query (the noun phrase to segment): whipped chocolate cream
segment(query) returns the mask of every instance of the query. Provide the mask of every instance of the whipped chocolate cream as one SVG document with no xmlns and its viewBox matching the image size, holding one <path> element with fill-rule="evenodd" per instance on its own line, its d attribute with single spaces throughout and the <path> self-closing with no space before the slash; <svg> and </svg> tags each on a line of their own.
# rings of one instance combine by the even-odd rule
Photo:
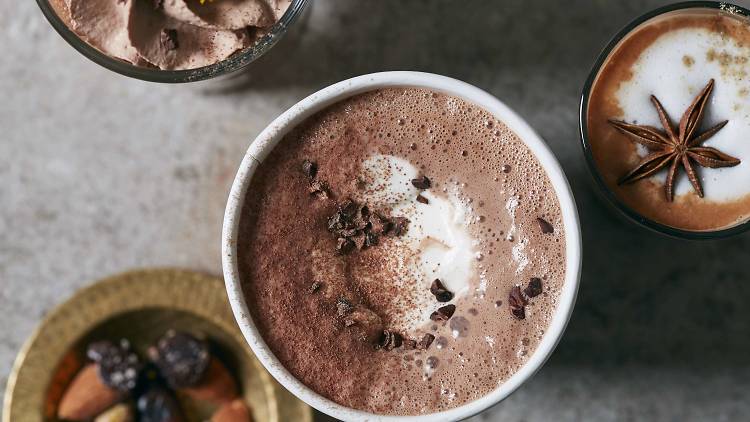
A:
<svg viewBox="0 0 750 422">
<path fill-rule="evenodd" d="M 214 64 L 252 45 L 265 34 L 270 27 L 282 17 L 292 0 L 177 0 L 52 0 L 53 4 L 64 22 L 84 40 L 104 53 L 140 66 L 154 67 L 166 70 L 192 69 Z"/>
<path fill-rule="evenodd" d="M 286 135 L 259 167 L 250 184 L 240 219 L 237 246 L 238 269 L 250 312 L 264 340 L 285 367 L 309 388 L 342 405 L 382 414 L 415 415 L 453 408 L 488 394 L 515 373 L 535 351 L 555 311 L 565 275 L 565 236 L 559 203 L 547 175 L 531 151 L 505 124 L 476 106 L 456 98 L 422 89 L 389 88 L 358 95 L 323 110 Z"/>
</svg>

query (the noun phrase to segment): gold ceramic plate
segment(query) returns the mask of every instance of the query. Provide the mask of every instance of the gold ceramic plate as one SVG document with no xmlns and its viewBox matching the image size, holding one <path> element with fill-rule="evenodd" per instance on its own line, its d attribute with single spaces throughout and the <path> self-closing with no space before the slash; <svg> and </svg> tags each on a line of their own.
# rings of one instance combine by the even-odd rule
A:
<svg viewBox="0 0 750 422">
<path fill-rule="evenodd" d="M 247 345 L 232 315 L 223 283 L 220 279 L 194 272 L 171 269 L 154 269 L 129 272 L 107 278 L 79 291 L 70 299 L 48 314 L 19 352 L 8 381 L 3 408 L 3 422 L 37 422 L 54 420 L 58 402 L 66 386 L 84 362 L 84 347 L 90 341 L 95 339 L 127 337 L 142 356 L 145 348 L 170 328 L 207 335 L 221 358 L 240 381 L 244 398 L 250 404 L 255 421 L 289 421 L 312 422 L 312 410 L 293 396 L 271 378 L 256 359 Z M 201 421 L 208 417 L 213 409 L 206 409 L 192 403 L 184 403 L 188 413 Z"/>
</svg>

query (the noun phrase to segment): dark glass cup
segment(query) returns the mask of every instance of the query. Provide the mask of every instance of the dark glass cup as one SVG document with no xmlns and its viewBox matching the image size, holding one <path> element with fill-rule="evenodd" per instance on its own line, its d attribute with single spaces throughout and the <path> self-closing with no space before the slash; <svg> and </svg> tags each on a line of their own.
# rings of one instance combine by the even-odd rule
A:
<svg viewBox="0 0 750 422">
<path fill-rule="evenodd" d="M 254 45 L 214 64 L 194 69 L 180 70 L 164 70 L 137 66 L 128 62 L 109 56 L 90 45 L 68 27 L 48 0 L 36 0 L 39 6 L 47 19 L 53 27 L 72 47 L 92 61 L 110 70 L 126 76 L 147 81 L 165 83 L 180 83 L 193 82 L 211 79 L 231 74 L 245 68 L 272 48 L 283 36 L 291 25 L 299 16 L 310 0 L 293 0 L 284 14 L 273 26 L 268 33 L 264 36 Z"/>
<path fill-rule="evenodd" d="M 664 6 L 648 12 L 633 20 L 623 28 L 611 39 L 598 56 L 583 87 L 580 103 L 579 116 L 579 124 L 581 143 L 589 172 L 600 195 L 620 215 L 633 222 L 653 231 L 676 238 L 696 240 L 722 238 L 742 233 L 750 229 L 750 220 L 745 221 L 729 227 L 716 230 L 704 231 L 696 231 L 677 228 L 660 223 L 644 216 L 621 201 L 613 191 L 608 187 L 597 168 L 597 164 L 592 154 L 588 130 L 588 116 L 589 98 L 594 84 L 601 69 L 611 54 L 625 37 L 643 24 L 664 14 L 689 9 L 706 9 L 747 19 L 750 26 L 750 10 L 745 8 L 724 2 L 712 1 L 687 1 Z"/>
</svg>

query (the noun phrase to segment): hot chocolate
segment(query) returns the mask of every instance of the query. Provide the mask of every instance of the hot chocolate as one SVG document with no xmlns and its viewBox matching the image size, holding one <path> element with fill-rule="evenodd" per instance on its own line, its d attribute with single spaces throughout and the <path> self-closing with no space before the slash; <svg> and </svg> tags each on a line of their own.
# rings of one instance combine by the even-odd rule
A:
<svg viewBox="0 0 750 422">
<path fill-rule="evenodd" d="M 559 202 L 549 179 L 535 156 L 505 124 L 477 106 L 450 96 L 417 88 L 390 88 L 363 93 L 328 107 L 289 132 L 262 163 L 250 182 L 241 214 L 237 242 L 238 268 L 248 307 L 262 337 L 279 360 L 297 378 L 318 393 L 342 405 L 379 414 L 415 415 L 450 409 L 488 394 L 515 373 L 533 355 L 556 309 L 565 276 L 565 236 Z"/>
<path fill-rule="evenodd" d="M 713 231 L 728 228 L 746 221 L 750 216 L 750 80 L 750 25 L 746 18 L 720 10 L 693 8 L 663 14 L 641 24 L 624 37 L 612 50 L 601 67 L 590 92 L 586 114 L 589 144 L 596 170 L 606 185 L 623 204 L 649 219 L 668 226 L 689 231 Z"/>
</svg>

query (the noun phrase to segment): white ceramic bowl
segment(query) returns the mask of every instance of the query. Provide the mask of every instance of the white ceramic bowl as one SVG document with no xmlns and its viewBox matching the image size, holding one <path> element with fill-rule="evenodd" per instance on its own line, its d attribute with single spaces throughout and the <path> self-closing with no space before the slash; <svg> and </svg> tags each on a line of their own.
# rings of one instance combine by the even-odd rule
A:
<svg viewBox="0 0 750 422">
<path fill-rule="evenodd" d="M 251 144 L 236 175 L 226 207 L 222 239 L 222 260 L 227 292 L 236 319 L 248 343 L 266 369 L 285 387 L 299 398 L 318 410 L 336 418 L 348 421 L 426 421 L 433 422 L 459 420 L 476 414 L 501 401 L 532 377 L 551 354 L 562 335 L 574 307 L 581 270 L 581 242 L 580 227 L 573 195 L 561 167 L 543 140 L 522 118 L 493 96 L 473 86 L 451 78 L 427 73 L 398 71 L 364 75 L 340 82 L 314 93 L 296 104 L 272 122 Z M 419 416 L 390 416 L 368 413 L 342 406 L 314 392 L 288 372 L 271 351 L 259 333 L 248 311 L 238 272 L 236 253 L 239 219 L 249 183 L 256 169 L 287 132 L 315 113 L 339 101 L 357 94 L 381 88 L 396 86 L 420 87 L 454 96 L 475 104 L 490 112 L 512 129 L 534 153 L 548 174 L 560 203 L 566 242 L 566 268 L 564 285 L 551 323 L 540 343 L 525 365 L 503 384 L 484 397 L 447 411 Z"/>
</svg>

